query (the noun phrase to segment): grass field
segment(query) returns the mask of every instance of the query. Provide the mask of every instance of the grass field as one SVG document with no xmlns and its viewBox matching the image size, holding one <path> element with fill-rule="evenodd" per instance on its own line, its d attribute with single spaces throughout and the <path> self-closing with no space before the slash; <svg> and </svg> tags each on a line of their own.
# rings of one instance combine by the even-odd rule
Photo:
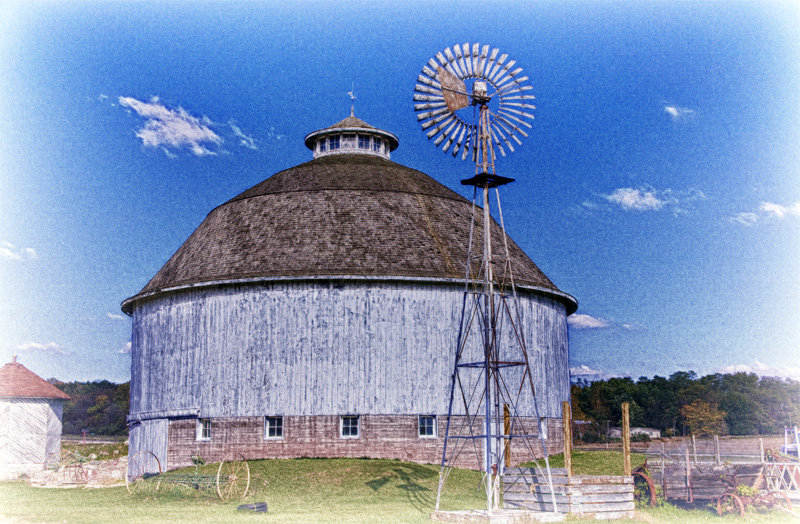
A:
<svg viewBox="0 0 800 524">
<path fill-rule="evenodd" d="M 235 511 L 241 501 L 221 503 L 214 494 L 187 490 L 161 492 L 155 496 L 130 496 L 124 487 L 98 489 L 51 489 L 33 488 L 22 482 L 0 483 L 0 521 L 13 524 L 31 523 L 42 524 L 58 523 L 79 524 L 173 523 L 182 524 L 272 522 L 307 524 L 346 523 L 428 523 L 435 503 L 439 467 L 431 465 L 422 465 L 390 460 L 336 459 L 251 460 L 251 491 L 244 502 L 269 502 L 269 513 L 248 513 Z M 775 512 L 767 513 L 750 510 L 744 519 L 722 519 L 705 507 L 688 510 L 670 506 L 638 511 L 634 522 L 654 523 L 681 522 L 718 523 L 728 521 L 741 523 L 798 522 L 790 516 Z M 482 508 L 485 504 L 484 492 L 479 489 L 480 474 L 472 471 L 455 470 L 448 481 L 442 501 L 442 509 Z M 573 456 L 576 473 L 596 473 L 599 467 L 607 474 L 616 462 L 621 467 L 621 455 L 616 452 L 580 452 Z M 551 460 L 554 467 L 560 466 L 564 460 L 557 456 Z M 594 522 L 570 518 L 569 522 Z"/>
</svg>

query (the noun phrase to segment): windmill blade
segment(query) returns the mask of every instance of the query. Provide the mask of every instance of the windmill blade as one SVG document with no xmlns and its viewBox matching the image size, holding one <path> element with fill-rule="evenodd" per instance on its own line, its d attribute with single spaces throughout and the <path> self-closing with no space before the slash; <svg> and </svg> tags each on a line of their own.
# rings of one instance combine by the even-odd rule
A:
<svg viewBox="0 0 800 524">
<path fill-rule="evenodd" d="M 503 100 L 534 100 L 536 96 L 532 95 L 523 95 L 507 96 L 508 94 L 503 95 Z"/>
<path fill-rule="evenodd" d="M 497 55 L 500 49 L 494 48 L 489 56 L 487 61 L 484 67 L 484 78 L 488 80 L 489 75 L 492 68 Z"/>
<path fill-rule="evenodd" d="M 437 76 L 435 70 L 435 66 L 433 70 L 430 68 L 426 65 L 427 66 L 423 66 L 422 73 L 433 80 L 436 81 Z"/>
<path fill-rule="evenodd" d="M 478 77 L 480 73 L 479 74 L 478 64 L 480 57 L 480 43 L 475 43 L 472 47 L 472 52 L 471 56 L 473 73 L 474 77 Z"/>
<path fill-rule="evenodd" d="M 452 155 L 454 157 L 456 156 L 462 144 L 465 134 L 467 127 L 467 125 L 462 122 L 460 125 L 460 135 L 456 140 L 456 144 L 453 150 Z"/>
<path fill-rule="evenodd" d="M 494 65 L 492 69 L 487 78 L 490 82 L 494 83 L 494 78 L 500 68 L 505 61 L 508 56 L 507 54 L 502 54 L 500 58 Z"/>
<path fill-rule="evenodd" d="M 514 130 L 514 133 L 511 133 L 511 137 L 515 137 L 515 133 L 518 133 L 522 135 L 527 138 L 529 136 L 515 124 L 507 119 L 506 117 L 501 114 L 498 114 L 497 118 L 504 123 Z M 520 143 L 518 139 L 514 138 Z"/>
<path fill-rule="evenodd" d="M 524 70 L 522 68 L 518 68 L 514 70 L 507 73 L 509 74 L 497 83 L 498 89 L 504 84 L 510 80 L 512 84 L 519 83 L 517 79 L 519 74 Z M 507 89 L 510 86 L 506 86 Z"/>
<path fill-rule="evenodd" d="M 514 135 L 514 131 L 506 127 L 504 123 L 498 118 L 496 122 L 496 124 L 509 134 L 509 138 L 512 138 L 518 145 L 522 145 L 522 142 Z"/>
<path fill-rule="evenodd" d="M 445 135 L 449 135 L 447 141 L 442 148 L 443 152 L 447 152 L 450 147 L 454 142 L 460 130 L 463 129 L 464 124 L 460 120 L 455 127 L 451 132 L 445 130 Z"/>
<path fill-rule="evenodd" d="M 445 55 L 456 76 L 460 79 L 463 79 L 463 75 L 459 68 L 455 57 L 453 53 L 449 47 L 445 49 Z"/>
<path fill-rule="evenodd" d="M 422 93 L 430 94 L 440 96 L 445 96 L 442 90 L 438 88 L 434 88 L 418 84 L 415 87 L 415 92 Z"/>
<path fill-rule="evenodd" d="M 416 111 L 420 111 L 429 110 L 433 109 L 446 107 L 445 101 L 442 101 L 437 103 L 415 104 L 413 109 Z"/>
<path fill-rule="evenodd" d="M 496 87 L 504 83 L 503 79 L 511 68 L 516 63 L 514 60 L 510 60 L 507 64 L 505 64 L 494 81 Z"/>
<path fill-rule="evenodd" d="M 468 77 L 467 69 L 464 60 L 461 48 L 459 45 L 454 45 L 453 48 L 460 68 L 463 74 L 464 75 L 460 77 L 463 79 Z"/>
<path fill-rule="evenodd" d="M 519 78 L 514 78 L 514 82 L 513 82 L 502 87 L 497 90 L 498 93 L 513 92 L 508 90 L 512 89 L 516 86 L 521 86 L 525 82 L 529 80 L 529 77 L 525 76 Z"/>
<path fill-rule="evenodd" d="M 510 114 L 505 110 L 499 110 L 498 113 L 498 117 L 502 116 L 508 119 L 511 119 L 516 121 L 524 125 L 529 128 L 533 127 L 527 122 L 511 114 Z"/>
<path fill-rule="evenodd" d="M 454 116 L 449 110 L 446 113 L 436 117 L 429 121 L 422 124 L 422 129 L 425 130 L 441 122 L 449 117 Z"/>
<path fill-rule="evenodd" d="M 500 107 L 504 107 L 509 106 L 525 108 L 531 109 L 535 109 L 535 106 L 531 104 L 518 103 L 510 102 L 506 102 L 501 100 L 500 105 Z"/>
<path fill-rule="evenodd" d="M 432 58 L 430 59 L 429 59 L 427 63 L 427 67 L 431 70 L 435 71 L 439 64 Z"/>
<path fill-rule="evenodd" d="M 500 136 L 511 152 L 515 151 L 513 146 L 506 136 L 503 132 L 504 127 L 501 122 L 497 120 L 495 114 L 495 124 L 493 127 L 493 131 L 497 133 Z"/>
<path fill-rule="evenodd" d="M 468 43 L 464 43 L 462 48 L 464 57 L 467 65 L 468 77 L 472 77 L 474 75 L 472 66 L 472 62 L 470 52 L 470 47 Z"/>
<path fill-rule="evenodd" d="M 467 129 L 467 137 L 465 141 L 462 156 L 462 161 L 466 160 L 469 151 L 473 146 L 474 126 L 468 124 Z"/>
<path fill-rule="evenodd" d="M 454 120 L 456 116 L 450 115 L 450 117 L 442 123 L 436 127 L 428 131 L 427 135 L 428 139 L 430 139 L 437 134 Z"/>
<path fill-rule="evenodd" d="M 417 82 L 433 87 L 435 87 L 439 88 L 440 86 L 439 82 L 433 79 L 436 76 L 429 77 L 425 75 L 420 74 L 418 77 Z"/>
<path fill-rule="evenodd" d="M 505 100 L 506 99 L 506 95 L 526 91 L 532 89 L 532 86 L 528 85 L 522 85 L 524 86 L 519 86 L 518 88 L 507 92 L 502 95 L 500 95 L 501 100 Z"/>
<path fill-rule="evenodd" d="M 437 96 L 419 94 L 415 94 L 413 98 L 414 101 L 429 101 L 431 102 L 444 101 L 443 95 Z"/>
<path fill-rule="evenodd" d="M 485 44 L 481 50 L 481 52 L 478 63 L 477 76 L 481 78 L 485 78 L 484 71 L 486 60 L 490 46 Z"/>
<path fill-rule="evenodd" d="M 532 119 L 535 118 L 534 115 L 527 113 L 518 110 L 505 107 L 501 109 L 502 110 L 500 111 L 513 113 L 523 117 L 527 117 Z"/>
<path fill-rule="evenodd" d="M 446 129 L 442 132 L 442 134 L 438 137 L 434 143 L 437 146 L 446 138 L 450 135 L 449 134 L 455 127 L 459 122 L 460 121 L 456 120 Z"/>
<path fill-rule="evenodd" d="M 426 119 L 435 117 L 449 112 L 449 109 L 445 107 L 445 108 L 438 109 L 434 111 L 430 111 L 423 113 L 418 114 L 417 117 L 418 121 L 426 120 Z"/>
</svg>

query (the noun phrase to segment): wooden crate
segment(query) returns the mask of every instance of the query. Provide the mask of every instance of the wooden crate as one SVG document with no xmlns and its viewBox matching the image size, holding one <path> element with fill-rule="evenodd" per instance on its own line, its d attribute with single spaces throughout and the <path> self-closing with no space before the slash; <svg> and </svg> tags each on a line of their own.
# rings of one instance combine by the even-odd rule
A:
<svg viewBox="0 0 800 524">
<path fill-rule="evenodd" d="M 504 508 L 549 512 L 553 511 L 553 495 L 558 513 L 569 513 L 577 516 L 601 519 L 634 518 L 634 489 L 633 478 L 628 476 L 603 476 L 575 475 L 568 477 L 565 469 L 551 468 L 552 492 L 545 472 L 531 468 L 506 468 L 503 480 L 503 500 Z"/>
</svg>

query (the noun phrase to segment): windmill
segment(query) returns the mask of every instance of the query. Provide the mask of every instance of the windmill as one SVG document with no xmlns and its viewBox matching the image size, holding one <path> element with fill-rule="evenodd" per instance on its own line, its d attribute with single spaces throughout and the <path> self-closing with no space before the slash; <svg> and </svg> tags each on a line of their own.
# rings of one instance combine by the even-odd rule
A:
<svg viewBox="0 0 800 524">
<path fill-rule="evenodd" d="M 533 101 L 529 80 L 508 56 L 486 45 L 464 43 L 445 49 L 427 62 L 417 80 L 414 98 L 418 121 L 437 147 L 465 160 L 470 156 L 475 165 L 475 175 L 462 181 L 463 185 L 473 186 L 473 208 L 460 324 L 455 351 L 448 412 L 436 505 L 438 512 L 444 484 L 462 452 L 473 452 L 481 465 L 486 493 L 488 514 L 499 508 L 500 490 L 504 467 L 511 465 L 511 449 L 525 450 L 538 469 L 535 450 L 540 447 L 548 480 L 552 487 L 545 438 L 546 428 L 540 417 L 517 296 L 498 188 L 514 181 L 495 172 L 496 150 L 503 156 L 514 151 L 514 144 L 521 145 L 520 136 L 527 137 L 524 128 L 531 128 Z M 501 235 L 493 235 L 493 221 L 490 214 L 490 190 L 495 192 Z M 476 202 L 480 193 L 482 200 L 482 213 L 477 213 Z M 496 254 L 492 245 L 502 243 Z M 554 495 L 552 508 L 557 509 Z"/>
</svg>

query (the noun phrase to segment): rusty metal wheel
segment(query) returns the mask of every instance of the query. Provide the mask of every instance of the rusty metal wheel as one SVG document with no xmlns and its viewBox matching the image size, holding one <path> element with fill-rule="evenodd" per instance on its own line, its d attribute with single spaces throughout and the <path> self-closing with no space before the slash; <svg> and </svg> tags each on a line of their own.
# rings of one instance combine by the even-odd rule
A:
<svg viewBox="0 0 800 524">
<path fill-rule="evenodd" d="M 731 493 L 726 493 L 719 497 L 717 504 L 717 511 L 720 516 L 731 513 L 737 513 L 741 516 L 744 516 L 745 510 L 744 504 L 738 495 Z"/>
<path fill-rule="evenodd" d="M 242 454 L 239 453 L 233 456 L 232 460 L 225 460 L 221 461 L 217 473 L 216 482 L 217 493 L 221 500 L 235 499 L 243 499 L 248 492 L 250 480 L 250 472 L 248 463 Z"/>
<path fill-rule="evenodd" d="M 45 462 L 45 469 L 59 470 L 67 466 L 76 463 L 77 459 L 71 451 L 65 450 L 59 450 L 59 451 L 51 453 L 47 458 Z"/>
<path fill-rule="evenodd" d="M 654 484 L 649 475 L 641 471 L 635 471 L 633 474 L 635 487 L 634 492 L 636 498 L 636 502 L 642 505 L 648 505 L 655 508 L 657 501 L 657 492 Z"/>
<path fill-rule="evenodd" d="M 778 506 L 777 507 L 792 511 L 792 503 L 788 496 L 782 491 L 771 491 L 762 497 L 761 499 L 766 506 L 770 508 Z"/>
<path fill-rule="evenodd" d="M 134 455 L 129 459 L 125 479 L 126 487 L 129 493 L 140 493 L 153 492 L 158 490 L 160 484 L 161 466 L 157 457 L 151 452 L 147 450 L 141 450 Z"/>
</svg>

